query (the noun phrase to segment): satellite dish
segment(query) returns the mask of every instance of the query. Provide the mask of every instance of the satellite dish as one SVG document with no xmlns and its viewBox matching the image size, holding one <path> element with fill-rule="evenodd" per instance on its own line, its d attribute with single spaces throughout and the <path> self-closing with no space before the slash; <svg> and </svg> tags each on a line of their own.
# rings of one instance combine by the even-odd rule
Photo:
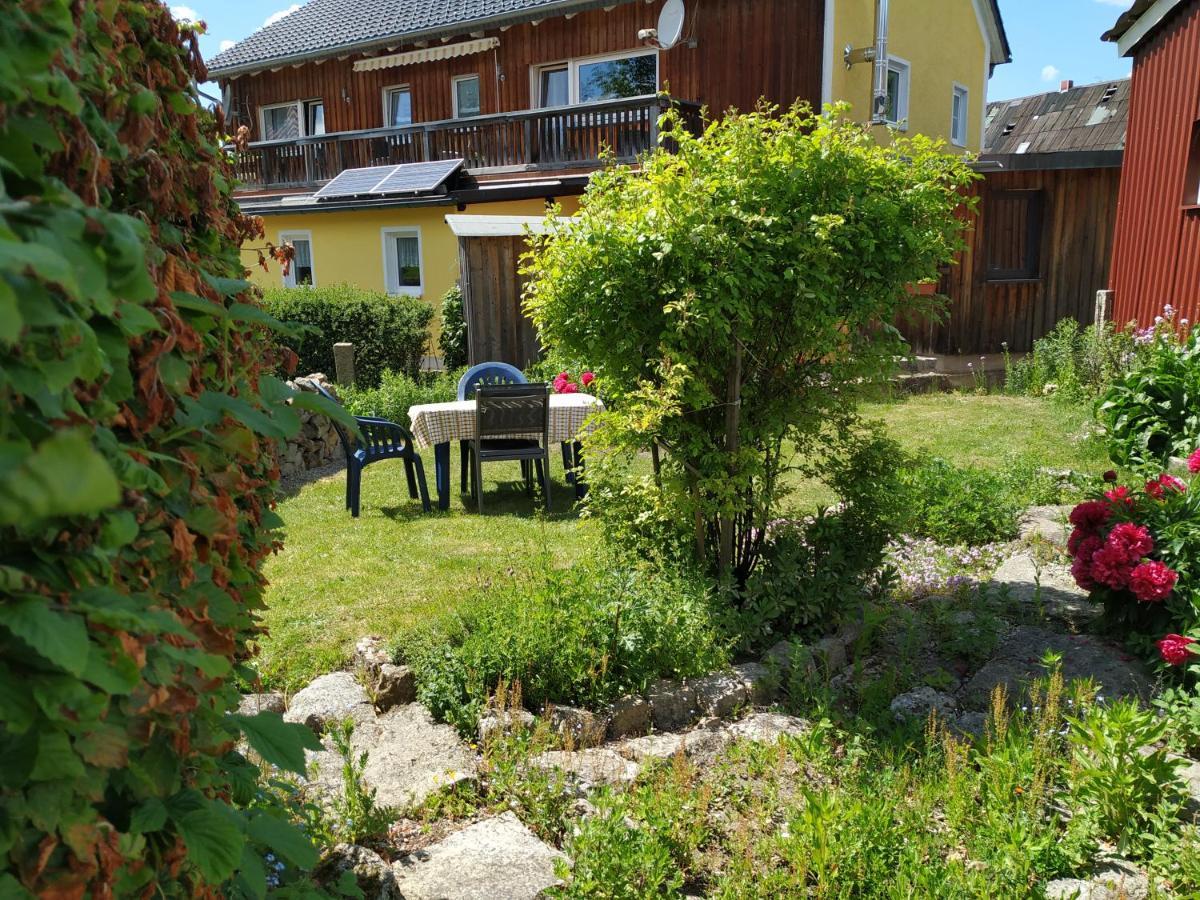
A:
<svg viewBox="0 0 1200 900">
<path fill-rule="evenodd" d="M 667 0 L 662 9 L 658 21 L 657 32 L 659 46 L 663 49 L 669 49 L 678 43 L 682 35 L 685 11 L 683 0 Z"/>
</svg>

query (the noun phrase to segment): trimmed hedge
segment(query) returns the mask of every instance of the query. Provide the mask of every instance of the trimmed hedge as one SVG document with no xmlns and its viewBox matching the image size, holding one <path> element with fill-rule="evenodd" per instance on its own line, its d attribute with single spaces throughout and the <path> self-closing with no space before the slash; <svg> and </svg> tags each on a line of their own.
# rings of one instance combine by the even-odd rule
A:
<svg viewBox="0 0 1200 900">
<path fill-rule="evenodd" d="M 429 340 L 429 327 L 434 313 L 432 307 L 418 298 L 402 295 L 394 296 L 345 284 L 310 288 L 271 288 L 264 292 L 264 306 L 271 315 L 286 323 L 308 326 L 283 342 L 299 356 L 297 371 L 303 374 L 322 372 L 334 377 L 333 343 L 341 342 L 354 343 L 356 380 L 359 385 L 369 387 L 378 385 L 385 369 L 415 377 L 419 375 L 421 360 Z"/>
</svg>

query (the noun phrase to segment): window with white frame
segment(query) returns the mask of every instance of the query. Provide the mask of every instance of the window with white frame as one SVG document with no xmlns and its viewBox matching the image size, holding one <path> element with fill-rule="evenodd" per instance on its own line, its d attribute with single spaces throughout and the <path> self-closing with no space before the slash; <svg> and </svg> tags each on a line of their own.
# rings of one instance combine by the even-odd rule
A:
<svg viewBox="0 0 1200 900">
<path fill-rule="evenodd" d="M 383 92 L 385 126 L 392 127 L 407 125 L 412 123 L 412 113 L 411 88 L 406 85 L 385 88 Z"/>
<path fill-rule="evenodd" d="M 309 286 L 315 286 L 315 271 L 313 263 L 312 242 L 312 236 L 310 231 L 280 232 L 279 238 L 280 244 L 289 243 L 294 247 L 294 254 L 287 271 L 283 275 L 283 283 L 286 287 Z"/>
<path fill-rule="evenodd" d="M 325 134 L 324 109 L 323 100 L 294 101 L 260 107 L 260 128 L 262 139 L 267 141 L 286 140 L 294 140 L 301 137 Z"/>
<path fill-rule="evenodd" d="M 625 53 L 571 60 L 540 66 L 535 71 L 535 85 L 540 107 L 549 107 L 650 95 L 658 91 L 658 55 L 656 51 L 639 50 Z"/>
<path fill-rule="evenodd" d="M 894 57 L 889 57 L 887 76 L 887 93 L 885 109 L 885 118 L 888 124 L 906 129 L 909 112 L 910 65 L 907 61 Z"/>
<path fill-rule="evenodd" d="M 480 81 L 478 75 L 468 75 L 452 78 L 453 113 L 455 118 L 464 118 L 478 116 L 481 112 L 480 89 Z"/>
<path fill-rule="evenodd" d="M 382 228 L 383 258 L 386 291 L 391 294 L 406 294 L 420 296 L 423 292 L 423 279 L 420 229 L 415 227 Z"/>
<path fill-rule="evenodd" d="M 958 146 L 966 146 L 967 142 L 969 114 L 969 93 L 967 88 L 960 84 L 954 84 L 952 94 L 950 136 L 952 143 Z"/>
</svg>

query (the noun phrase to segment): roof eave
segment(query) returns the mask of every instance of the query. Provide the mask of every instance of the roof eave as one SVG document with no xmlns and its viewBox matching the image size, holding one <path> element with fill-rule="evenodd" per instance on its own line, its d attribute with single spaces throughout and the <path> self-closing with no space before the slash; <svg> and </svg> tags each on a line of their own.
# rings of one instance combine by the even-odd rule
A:
<svg viewBox="0 0 1200 900">
<path fill-rule="evenodd" d="M 1133 55 L 1137 49 L 1161 24 L 1165 19 L 1184 0 L 1136 0 L 1133 6 L 1119 17 L 1112 27 L 1101 36 L 1102 41 L 1116 43 L 1119 54 L 1124 57 Z"/>
<path fill-rule="evenodd" d="M 632 0 L 558 0 L 536 8 L 475 19 L 458 21 L 433 28 L 394 34 L 371 40 L 343 44 L 306 52 L 274 57 L 249 63 L 220 66 L 209 64 L 208 71 L 210 76 L 220 80 L 282 67 L 353 53 L 363 53 L 401 43 L 410 43 L 460 33 L 523 23 L 593 7 L 619 5 Z"/>
</svg>

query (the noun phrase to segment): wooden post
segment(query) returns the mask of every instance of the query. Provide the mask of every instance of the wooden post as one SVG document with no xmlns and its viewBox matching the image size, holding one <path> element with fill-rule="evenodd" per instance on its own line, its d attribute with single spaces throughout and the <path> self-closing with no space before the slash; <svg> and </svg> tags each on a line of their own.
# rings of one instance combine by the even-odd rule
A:
<svg viewBox="0 0 1200 900">
<path fill-rule="evenodd" d="M 730 457 L 736 454 L 739 448 L 739 432 L 742 362 L 743 351 L 741 342 L 735 337 L 735 353 L 732 367 L 728 375 L 725 424 L 725 452 Z M 722 515 L 720 519 L 720 543 L 718 553 L 718 572 L 723 576 L 729 573 L 732 567 L 734 536 L 734 521 L 730 515 Z"/>
<path fill-rule="evenodd" d="M 355 380 L 354 357 L 354 344 L 346 342 L 341 342 L 333 344 L 336 383 L 343 385 L 353 385 Z"/>
<path fill-rule="evenodd" d="M 1100 325 L 1107 321 L 1111 311 L 1111 305 L 1113 292 L 1109 290 L 1098 290 L 1096 294 L 1094 317 L 1094 321 L 1096 325 Z"/>
<path fill-rule="evenodd" d="M 659 445 L 657 440 L 651 441 L 651 452 L 653 473 L 656 487 L 661 490 L 661 463 Z"/>
</svg>

